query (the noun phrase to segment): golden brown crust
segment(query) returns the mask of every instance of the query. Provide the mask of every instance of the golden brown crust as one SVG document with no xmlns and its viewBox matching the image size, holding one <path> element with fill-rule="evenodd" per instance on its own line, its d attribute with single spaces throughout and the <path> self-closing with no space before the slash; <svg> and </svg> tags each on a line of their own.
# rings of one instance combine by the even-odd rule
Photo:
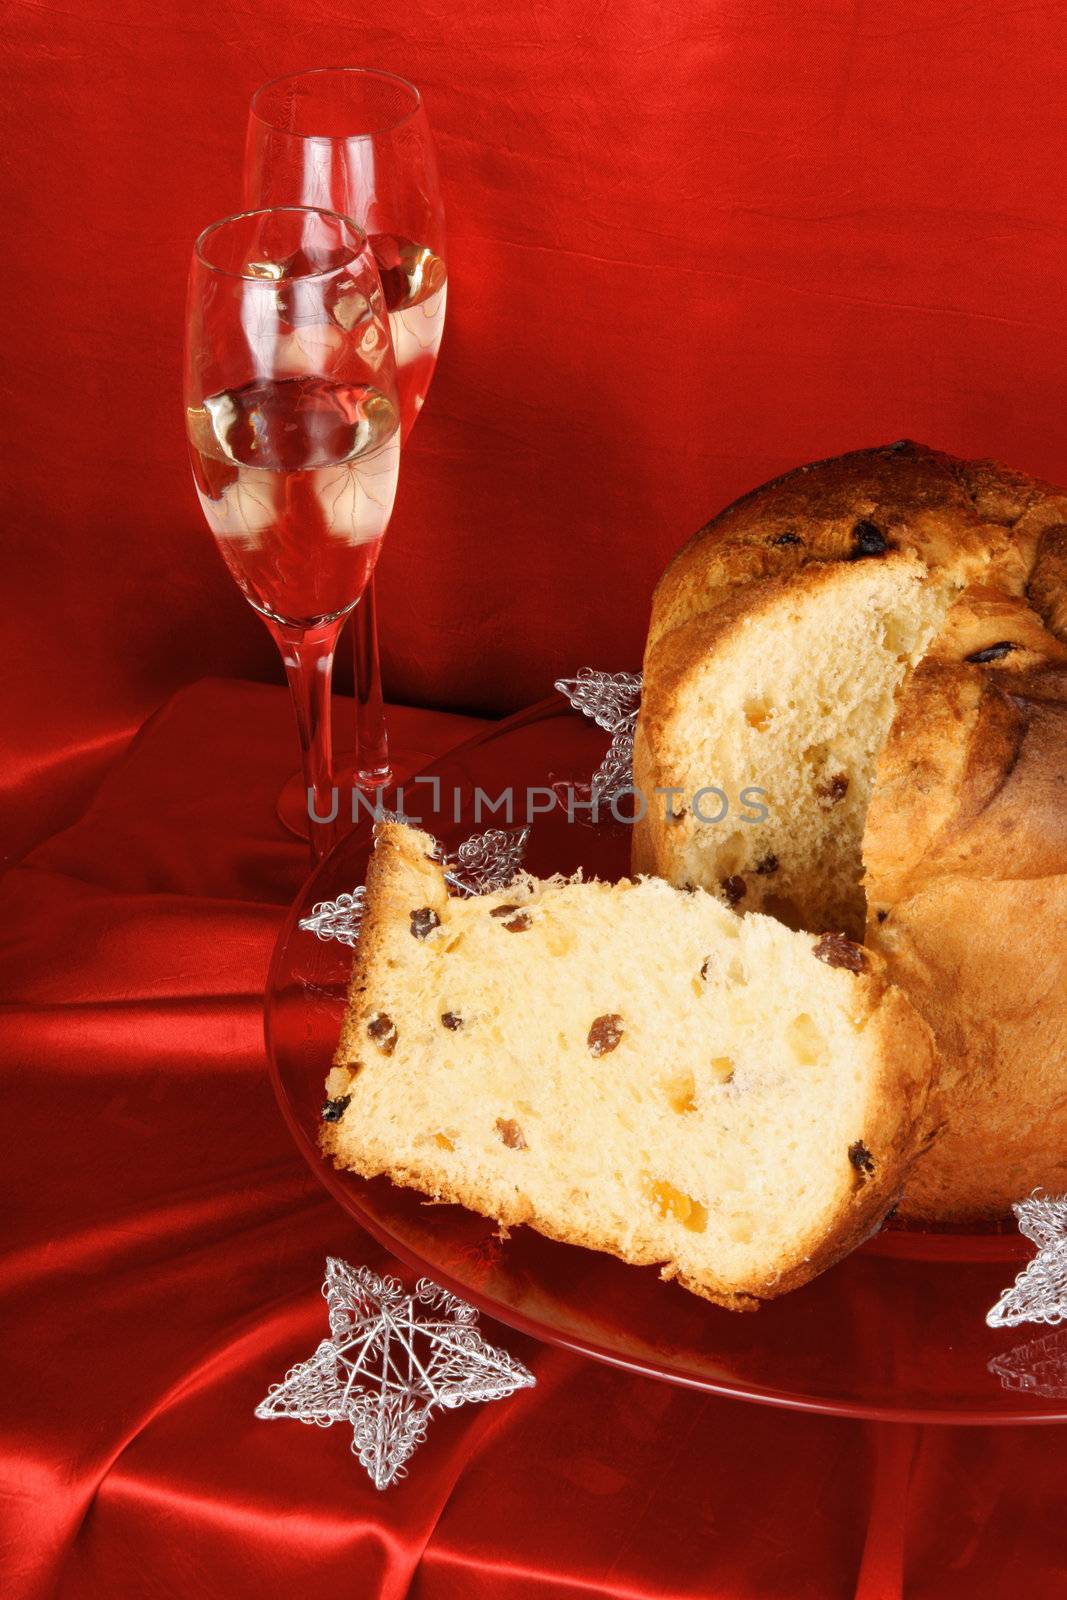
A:
<svg viewBox="0 0 1067 1600">
<path fill-rule="evenodd" d="M 412 890 L 417 904 L 441 912 L 449 899 L 443 868 L 431 855 L 436 847 L 432 836 L 404 825 L 386 822 L 375 827 L 375 847 L 368 867 L 363 918 L 348 988 L 346 1012 L 333 1066 L 356 1074 L 368 1042 L 365 1035 L 366 1009 L 362 1002 L 372 973 L 382 957 L 384 945 L 399 922 L 402 927 L 413 909 Z M 320 1148 L 335 1158 L 338 1126 L 324 1122 L 319 1135 Z"/>
<path fill-rule="evenodd" d="M 969 666 L 932 654 L 916 669 L 904 691 L 890 735 L 880 757 L 864 843 L 868 900 L 872 915 L 941 878 L 1032 880 L 1067 872 L 1067 651 L 1062 661 L 1042 660 L 1023 650 L 989 666 Z"/>
<path fill-rule="evenodd" d="M 992 570 L 1007 591 L 1022 594 L 1046 537 L 1048 562 L 1064 548 L 1049 531 L 1067 522 L 1067 492 L 991 461 L 963 461 L 909 440 L 802 466 L 754 490 L 726 508 L 690 539 L 664 572 L 654 596 L 647 648 L 692 616 L 705 611 L 731 589 L 768 578 L 789 578 L 812 563 L 848 561 L 855 555 L 857 526 L 869 522 L 882 533 L 890 548 L 913 554 L 930 570 L 964 581 Z"/>
<path fill-rule="evenodd" d="M 1036 1186 L 1062 1190 L 1067 1179 L 1067 664 L 1053 641 L 1044 660 L 1034 651 L 1021 649 L 983 667 L 928 657 L 910 681 L 880 767 L 867 827 L 868 940 L 885 953 L 894 976 L 935 1030 L 941 1062 L 932 1109 L 946 1131 L 906 1195 L 904 1215 L 957 1220 L 999 1216 Z"/>
<path fill-rule="evenodd" d="M 1028 579 L 1026 593 L 1031 604 L 1047 629 L 1062 642 L 1067 643 L 1067 524 L 1056 524 L 1044 528 L 1036 544 L 1035 557 Z"/>
<path fill-rule="evenodd" d="M 1064 997 L 1067 991 L 1067 875 L 1030 880 L 941 879 L 897 903 L 881 928 L 880 940 L 895 978 L 935 1030 L 940 1064 L 929 1107 L 931 1122 L 942 1125 L 938 1140 L 907 1186 L 901 1214 L 915 1218 L 961 1221 L 1000 1216 L 1037 1186 L 1061 1193 L 1067 1188 L 1067 1073 L 1064 1069 Z"/>
<path fill-rule="evenodd" d="M 690 617 L 707 610 L 730 590 L 766 578 L 790 579 L 813 563 L 835 563 L 855 558 L 858 528 L 867 523 L 881 532 L 889 548 L 914 555 L 925 564 L 962 575 L 985 566 L 991 540 L 1002 555 L 1011 545 L 1006 529 L 983 522 L 952 458 L 908 440 L 895 445 L 856 452 L 798 468 L 734 502 L 694 535 L 666 569 L 654 595 L 647 650 Z"/>
<path fill-rule="evenodd" d="M 934 583 L 948 584 L 955 595 L 938 638 L 906 683 L 880 760 L 863 845 L 869 918 L 866 941 L 884 951 L 892 972 L 936 1032 L 940 1057 L 938 1111 L 949 1127 L 920 1170 L 905 1207 L 923 1217 L 996 1215 L 1036 1183 L 1064 1186 L 1067 1088 L 1067 985 L 1044 980 L 1063 975 L 1067 849 L 1067 492 L 992 461 L 965 461 L 905 441 L 803 467 L 743 497 L 699 532 L 673 561 L 656 590 L 645 661 L 644 704 L 635 737 L 635 784 L 646 791 L 670 783 L 672 723 L 688 684 L 742 616 L 782 619 L 784 598 L 836 580 L 863 523 L 880 530 L 893 560 L 911 556 Z M 651 808 L 634 837 L 634 867 L 669 876 L 674 846 L 662 808 Z M 1025 964 L 1017 952 L 1032 948 L 1043 997 L 1040 1021 L 1027 1014 Z"/>
</svg>

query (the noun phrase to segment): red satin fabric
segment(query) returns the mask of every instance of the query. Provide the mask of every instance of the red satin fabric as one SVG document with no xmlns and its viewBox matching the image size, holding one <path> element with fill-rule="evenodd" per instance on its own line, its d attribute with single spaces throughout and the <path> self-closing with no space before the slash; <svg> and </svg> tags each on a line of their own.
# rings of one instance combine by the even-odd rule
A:
<svg viewBox="0 0 1067 1600">
<path fill-rule="evenodd" d="M 74 802 L 89 792 L 95 770 L 61 774 L 54 752 L 129 731 L 175 686 L 210 673 L 281 680 L 273 645 L 232 584 L 205 531 L 187 470 L 180 412 L 179 353 L 188 252 L 201 226 L 237 207 L 247 98 L 264 78 L 313 65 L 355 61 L 394 69 L 421 84 L 437 138 L 450 230 L 450 304 L 439 372 L 404 463 L 398 507 L 380 570 L 386 675 L 394 699 L 499 712 L 539 698 L 558 671 L 587 659 L 627 667 L 639 659 L 653 579 L 684 538 L 727 499 L 796 462 L 907 434 L 965 453 L 994 453 L 1051 477 L 1064 476 L 1063 423 L 1067 17 L 1055 6 L 950 1 L 614 0 L 609 9 L 581 0 L 405 0 L 403 7 L 294 0 L 233 7 L 200 0 L 39 0 L 9 9 L 0 38 L 0 112 L 8 217 L 4 246 L 5 543 L 5 617 L 33 617 L 21 649 L 9 640 L 0 699 L 11 718 L 8 758 L 21 787 L 55 807 L 69 776 Z"/>
<path fill-rule="evenodd" d="M 290 712 L 281 689 L 206 681 L 171 700 L 109 768 L 85 816 L 36 851 L 0 885 L 0 1123 L 6 1136 L 7 1249 L 0 1267 L 0 1589 L 6 1600 L 110 1600 L 118 1595 L 207 1600 L 294 1594 L 305 1600 L 582 1600 L 592 1594 L 625 1600 L 955 1600 L 1057 1595 L 1067 1580 L 1062 1521 L 1063 1434 L 1057 1429 L 975 1430 L 873 1426 L 715 1400 L 584 1362 L 488 1323 L 487 1333 L 533 1367 L 537 1389 L 436 1420 L 404 1483 L 380 1496 L 349 1454 L 345 1432 L 254 1421 L 253 1406 L 293 1361 L 311 1353 L 326 1328 L 318 1289 L 326 1253 L 398 1270 L 330 1201 L 291 1147 L 264 1073 L 260 1007 L 271 945 L 302 871 L 302 851 L 275 823 L 272 801 L 293 760 Z M 412 771 L 478 727 L 470 719 L 396 710 L 391 724 L 402 769 Z"/>
<path fill-rule="evenodd" d="M 970 1600 L 1067 1591 L 1060 1432 L 876 1428 L 705 1399 L 590 1365 L 489 1328 L 538 1374 L 536 1391 L 437 1421 L 404 1486 L 378 1497 L 340 1434 L 252 1420 L 263 1390 L 322 1336 L 319 1278 L 327 1251 L 385 1266 L 292 1153 L 263 1072 L 260 1008 L 268 954 L 302 862 L 273 819 L 274 794 L 294 763 L 289 709 L 279 689 L 201 682 L 140 724 L 175 689 L 210 675 L 277 681 L 277 654 L 210 547 L 186 468 L 179 402 L 179 351 L 188 250 L 201 225 L 237 206 L 246 99 L 266 76 L 336 60 L 384 65 L 420 82 L 437 135 L 451 234 L 449 315 L 439 373 L 409 451 L 380 577 L 387 683 L 399 699 L 496 713 L 540 696 L 560 670 L 637 663 L 653 580 L 681 539 L 731 496 L 794 462 L 905 434 L 1062 478 L 1066 19 L 1055 7 L 931 0 L 848 1 L 682 0 L 408 2 L 402 9 L 300 0 L 234 8 L 198 0 L 46 0 L 7 11 L 0 45 L 5 188 L 4 461 L 4 860 L 39 845 L 0 887 L 0 1066 L 8 1244 L 1 1266 L 0 1471 L 4 1597 L 299 1595 L 452 1600 L 721 1597 L 725 1600 Z M 411 715 L 393 724 L 408 769 L 462 736 L 469 721 Z"/>
</svg>

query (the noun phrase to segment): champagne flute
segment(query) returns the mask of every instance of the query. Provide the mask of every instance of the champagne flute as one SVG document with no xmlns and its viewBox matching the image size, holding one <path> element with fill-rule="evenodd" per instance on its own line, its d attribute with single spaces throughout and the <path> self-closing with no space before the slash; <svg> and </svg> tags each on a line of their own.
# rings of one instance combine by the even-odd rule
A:
<svg viewBox="0 0 1067 1600">
<path fill-rule="evenodd" d="M 292 206 L 262 209 L 227 218 L 206 228 L 194 246 L 187 303 L 184 394 L 192 470 L 202 510 L 232 575 L 279 645 L 292 694 L 302 752 L 304 795 L 314 863 L 333 838 L 337 804 L 331 772 L 330 684 L 335 647 L 345 620 L 369 584 L 392 511 L 400 458 L 400 417 L 394 358 L 377 267 L 365 235 L 349 218 L 328 210 Z"/>
<path fill-rule="evenodd" d="M 326 207 L 352 217 L 367 233 L 379 267 L 396 358 L 402 439 L 406 439 L 422 406 L 433 375 L 444 324 L 447 293 L 444 216 L 432 139 L 418 89 L 391 73 L 353 67 L 318 69 L 270 81 L 253 95 L 249 118 L 245 166 L 245 201 L 251 205 L 299 204 Z M 382 696 L 373 583 L 370 583 L 355 617 L 356 759 L 352 780 L 360 787 L 374 790 L 392 782 Z M 290 788 L 278 807 L 286 824 L 301 832 L 306 822 Z"/>
</svg>

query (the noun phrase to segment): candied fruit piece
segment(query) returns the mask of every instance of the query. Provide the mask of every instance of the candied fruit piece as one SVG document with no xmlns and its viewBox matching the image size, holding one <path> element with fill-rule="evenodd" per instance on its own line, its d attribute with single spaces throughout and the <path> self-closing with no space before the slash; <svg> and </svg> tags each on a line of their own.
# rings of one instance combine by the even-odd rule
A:
<svg viewBox="0 0 1067 1600">
<path fill-rule="evenodd" d="M 495 918 L 500 918 L 509 917 L 520 909 L 518 905 L 514 903 L 509 903 L 493 908 L 489 912 L 490 917 Z"/>
<path fill-rule="evenodd" d="M 424 940 L 439 925 L 441 920 L 435 909 L 428 907 L 424 907 L 410 911 L 410 931 L 413 937 Z"/>
<path fill-rule="evenodd" d="M 388 1057 L 392 1055 L 398 1041 L 398 1032 L 394 1022 L 388 1014 L 383 1012 L 375 1012 L 369 1019 L 367 1025 L 367 1033 L 382 1054 Z"/>
<path fill-rule="evenodd" d="M 497 1133 L 506 1147 L 515 1150 L 524 1150 L 528 1148 L 522 1129 L 514 1119 L 506 1119 L 498 1118 L 495 1125 Z"/>
<path fill-rule="evenodd" d="M 503 927 L 508 931 L 515 932 L 528 930 L 532 924 L 532 920 L 528 913 L 523 910 L 503 922 Z"/>
<path fill-rule="evenodd" d="M 615 1050 L 623 1037 L 622 1019 L 621 1015 L 612 1013 L 599 1016 L 593 1022 L 588 1033 L 587 1042 L 590 1053 L 595 1057 L 600 1057 Z"/>
<path fill-rule="evenodd" d="M 439 1131 L 434 1134 L 434 1140 L 436 1145 L 443 1150 L 450 1151 L 454 1151 L 455 1147 L 454 1142 L 444 1133 Z"/>
<path fill-rule="evenodd" d="M 833 967 L 844 968 L 853 972 L 864 971 L 866 964 L 866 958 L 864 950 L 841 933 L 825 933 L 812 948 L 816 958 Z"/>
<path fill-rule="evenodd" d="M 665 1082 L 664 1086 L 668 1102 L 673 1110 L 679 1114 L 691 1113 L 697 1109 L 695 1082 L 693 1072 L 683 1072 Z"/>
<path fill-rule="evenodd" d="M 967 655 L 964 659 L 967 663 L 976 664 L 984 664 L 999 660 L 1017 648 L 1015 643 L 1008 641 L 1001 641 Z"/>
<path fill-rule="evenodd" d="M 826 1040 L 808 1013 L 801 1013 L 792 1019 L 786 1030 L 786 1040 L 795 1058 L 800 1065 L 815 1065 L 826 1053 Z"/>
<path fill-rule="evenodd" d="M 848 1151 L 848 1159 L 859 1176 L 861 1184 L 865 1182 L 875 1174 L 875 1163 L 870 1151 L 862 1140 L 850 1144 Z"/>
<path fill-rule="evenodd" d="M 816 786 L 816 794 L 820 807 L 825 810 L 831 809 L 843 800 L 849 789 L 849 777 L 843 773 L 837 773 L 827 781 Z"/>
<path fill-rule="evenodd" d="M 851 558 L 854 560 L 883 555 L 891 548 L 890 542 L 880 528 L 874 522 L 864 519 L 855 524 L 852 531 L 853 543 Z"/>
<path fill-rule="evenodd" d="M 646 1193 L 663 1220 L 671 1219 L 680 1222 L 687 1230 L 699 1233 L 705 1231 L 708 1215 L 706 1206 L 666 1181 L 650 1180 L 646 1185 Z"/>
</svg>

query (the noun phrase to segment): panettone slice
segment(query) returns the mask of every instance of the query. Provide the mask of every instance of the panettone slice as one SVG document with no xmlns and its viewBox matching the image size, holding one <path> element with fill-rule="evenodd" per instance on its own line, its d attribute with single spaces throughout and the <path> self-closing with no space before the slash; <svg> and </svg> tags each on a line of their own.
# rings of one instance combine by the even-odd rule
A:
<svg viewBox="0 0 1067 1600">
<path fill-rule="evenodd" d="M 690 894 L 653 879 L 615 884 L 522 878 L 503 893 L 451 899 L 429 836 L 393 823 L 382 826 L 368 877 L 367 908 L 341 1041 L 327 1087 L 323 1145 L 338 1165 L 371 1177 L 379 1174 L 512 1225 L 526 1222 L 548 1236 L 651 1265 L 722 1306 L 745 1309 L 808 1280 L 868 1235 L 893 1203 L 926 1135 L 922 1112 L 932 1057 L 928 1030 L 883 974 L 879 959 L 848 940 L 795 933 L 768 916 L 739 918 L 702 890 Z"/>
</svg>

